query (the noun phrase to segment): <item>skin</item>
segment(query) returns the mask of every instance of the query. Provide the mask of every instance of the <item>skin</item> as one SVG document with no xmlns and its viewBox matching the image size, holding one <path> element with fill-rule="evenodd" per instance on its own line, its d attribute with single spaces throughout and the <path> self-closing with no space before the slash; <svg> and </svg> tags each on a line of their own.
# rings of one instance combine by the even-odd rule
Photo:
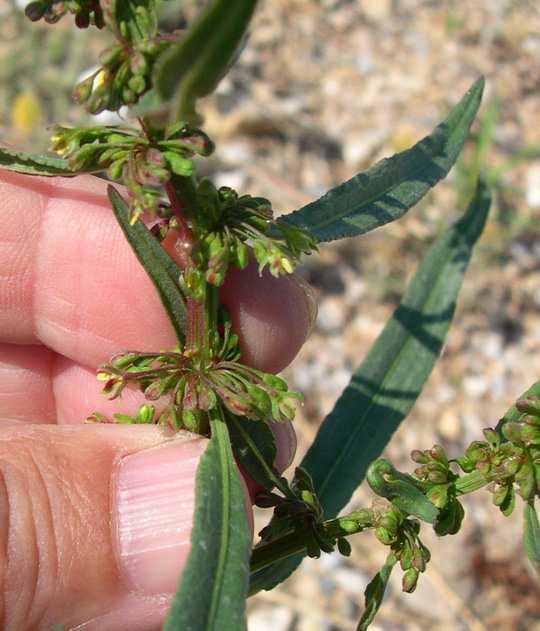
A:
<svg viewBox="0 0 540 631">
<path fill-rule="evenodd" d="M 123 540 L 115 529 L 121 464 L 143 452 L 157 458 L 169 448 L 185 455 L 187 445 L 195 465 L 206 446 L 206 439 L 153 426 L 88 425 L 82 422 L 92 411 L 134 413 L 142 400 L 140 393 L 127 391 L 120 404 L 101 398 L 94 368 L 120 349 L 158 350 L 174 345 L 174 336 L 153 287 L 128 246 L 108 206 L 105 183 L 95 177 L 37 179 L 0 170 L 0 394 L 0 627 L 5 631 L 51 630 L 53 621 L 62 623 L 66 629 L 152 631 L 161 627 L 182 564 L 173 568 L 171 577 L 155 584 L 148 571 L 137 577 L 122 560 Z M 314 313 L 308 291 L 292 277 L 259 276 L 254 265 L 243 272 L 235 270 L 228 276 L 223 292 L 223 303 L 229 308 L 244 351 L 243 361 L 263 371 L 278 372 L 293 359 L 308 335 Z M 282 430 L 278 435 L 281 465 L 285 466 L 293 449 L 290 431 Z M 187 493 L 193 495 L 196 466 L 186 466 Z M 184 536 L 189 547 L 189 528 Z"/>
</svg>

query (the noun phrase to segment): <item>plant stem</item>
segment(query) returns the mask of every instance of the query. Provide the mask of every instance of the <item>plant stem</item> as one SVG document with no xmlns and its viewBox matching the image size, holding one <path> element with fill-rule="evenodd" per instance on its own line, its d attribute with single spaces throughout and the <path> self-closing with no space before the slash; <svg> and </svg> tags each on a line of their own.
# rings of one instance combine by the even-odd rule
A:
<svg viewBox="0 0 540 631">
<path fill-rule="evenodd" d="M 179 254 L 181 258 L 179 262 L 184 269 L 188 266 L 188 255 L 190 247 L 193 241 L 192 232 L 189 225 L 193 223 L 193 218 L 194 212 L 193 205 L 195 201 L 192 190 L 194 186 L 192 182 L 186 178 L 173 178 L 166 183 L 164 187 L 172 209 L 178 222 L 179 240 L 183 247 Z"/>
<path fill-rule="evenodd" d="M 306 547 L 306 538 L 296 532 L 292 532 L 273 541 L 261 544 L 253 549 L 250 566 L 250 570 L 252 574 L 276 562 L 303 551 Z"/>
<path fill-rule="evenodd" d="M 480 471 L 476 470 L 456 480 L 455 487 L 457 495 L 464 495 L 480 489 L 490 483 Z"/>
<path fill-rule="evenodd" d="M 207 326 L 205 315 L 205 304 L 196 300 L 192 297 L 188 297 L 186 303 L 187 314 L 186 329 L 186 350 L 193 358 L 198 357 L 200 362 L 202 355 L 202 349 L 206 347 L 205 342 Z"/>
<path fill-rule="evenodd" d="M 278 561 L 282 560 L 306 549 L 308 540 L 308 531 L 300 532 L 294 531 L 286 534 L 272 541 L 259 544 L 253 549 L 250 566 L 250 570 L 252 574 Z M 336 538 L 353 534 L 369 529 L 372 525 L 368 524 L 357 523 L 357 529 L 353 531 L 346 530 L 341 526 L 342 518 L 336 518 L 325 522 L 316 526 L 324 530 L 324 537 L 332 538 Z"/>
</svg>

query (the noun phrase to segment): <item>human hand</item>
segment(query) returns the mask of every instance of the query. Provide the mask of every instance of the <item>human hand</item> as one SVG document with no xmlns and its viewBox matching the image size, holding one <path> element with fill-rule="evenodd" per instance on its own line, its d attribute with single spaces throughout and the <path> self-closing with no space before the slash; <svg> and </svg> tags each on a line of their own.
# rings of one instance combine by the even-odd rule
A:
<svg viewBox="0 0 540 631">
<path fill-rule="evenodd" d="M 3 631 L 49 631 L 54 621 L 77 631 L 153 631 L 161 626 L 189 549 L 196 469 L 207 439 L 157 426 L 87 425 L 82 422 L 92 411 L 134 413 L 143 399 L 139 392 L 125 391 L 121 405 L 100 396 L 94 368 L 120 349 L 158 350 L 174 345 L 173 333 L 152 284 L 126 242 L 110 210 L 104 181 L 84 176 L 72 180 L 32 178 L 0 170 L 0 267 L 0 549 L 0 617 Z M 255 265 L 243 271 L 231 270 L 222 294 L 242 343 L 244 362 L 264 371 L 277 372 L 291 361 L 307 337 L 313 318 L 313 302 L 293 277 L 259 277 Z M 292 449 L 290 432 L 282 429 L 277 435 L 280 464 L 285 467 Z"/>
</svg>

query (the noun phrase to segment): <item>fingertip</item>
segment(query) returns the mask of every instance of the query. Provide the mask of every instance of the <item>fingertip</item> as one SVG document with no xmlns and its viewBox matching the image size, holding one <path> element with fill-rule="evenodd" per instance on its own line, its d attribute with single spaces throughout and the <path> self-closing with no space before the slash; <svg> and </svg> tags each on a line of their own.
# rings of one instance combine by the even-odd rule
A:
<svg viewBox="0 0 540 631">
<path fill-rule="evenodd" d="M 275 278 L 265 269 L 260 276 L 256 262 L 251 261 L 246 270 L 230 269 L 224 284 L 222 294 L 222 304 L 230 311 L 234 330 L 239 336 L 242 349 L 242 362 L 255 368 L 267 372 L 278 373 L 290 363 L 299 351 L 312 329 L 316 315 L 316 308 L 313 294 L 307 283 L 295 274 Z"/>
</svg>

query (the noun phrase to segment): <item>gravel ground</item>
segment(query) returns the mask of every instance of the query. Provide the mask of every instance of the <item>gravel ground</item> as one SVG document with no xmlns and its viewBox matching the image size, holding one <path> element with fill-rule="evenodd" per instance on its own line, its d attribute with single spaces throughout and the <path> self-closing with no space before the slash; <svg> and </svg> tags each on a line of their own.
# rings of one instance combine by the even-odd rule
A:
<svg viewBox="0 0 540 631">
<path fill-rule="evenodd" d="M 219 146 L 214 158 L 201 166 L 221 183 L 272 199 L 277 212 L 286 212 L 303 205 L 382 158 L 406 148 L 431 131 L 480 75 L 487 77 L 484 103 L 467 150 L 447 179 L 404 219 L 359 239 L 324 246 L 299 270 L 314 288 L 319 302 L 319 322 L 298 359 L 284 372 L 292 387 L 302 392 L 307 400 L 296 421 L 299 462 L 323 418 L 393 311 L 422 256 L 442 229 L 460 215 L 472 190 L 471 179 L 481 165 L 495 185 L 495 201 L 491 217 L 471 264 L 443 354 L 411 416 L 396 434 L 385 455 L 399 468 L 411 470 L 409 451 L 441 443 L 453 457 L 461 454 L 472 440 L 480 439 L 482 427 L 493 426 L 514 400 L 540 376 L 540 284 L 540 236 L 537 225 L 540 202 L 540 2 L 531 0 L 264 0 L 254 23 L 252 35 L 239 63 L 204 107 L 208 130 Z M 491 504 L 490 494 L 484 490 L 466 502 L 467 517 L 460 535 L 438 541 L 426 530 L 425 539 L 434 556 L 414 595 L 401 594 L 399 571 L 393 579 L 386 602 L 372 627 L 374 631 L 540 630 L 540 591 L 522 550 L 520 512 L 505 520 Z M 277 590 L 256 596 L 249 604 L 249 631 L 352 631 L 361 613 L 364 587 L 383 562 L 386 551 L 368 533 L 352 538 L 353 553 L 349 560 L 334 555 L 304 563 L 299 572 Z M 16 128 L 6 115 L 15 94 L 28 88 L 18 81 L 25 73 L 8 75 L 4 64 L 0 77 L 9 83 L 0 126 L 4 139 L 25 148 L 35 142 L 36 130 Z M 18 44 L 12 21 L 4 20 L 3 54 Z M 363 487 L 355 495 L 350 507 L 370 505 L 372 497 Z M 85 58 L 87 49 L 80 42 L 74 52 Z M 7 16 L 6 0 L 0 0 L 2 15 Z M 68 82 L 73 67 L 61 72 Z"/>
</svg>

